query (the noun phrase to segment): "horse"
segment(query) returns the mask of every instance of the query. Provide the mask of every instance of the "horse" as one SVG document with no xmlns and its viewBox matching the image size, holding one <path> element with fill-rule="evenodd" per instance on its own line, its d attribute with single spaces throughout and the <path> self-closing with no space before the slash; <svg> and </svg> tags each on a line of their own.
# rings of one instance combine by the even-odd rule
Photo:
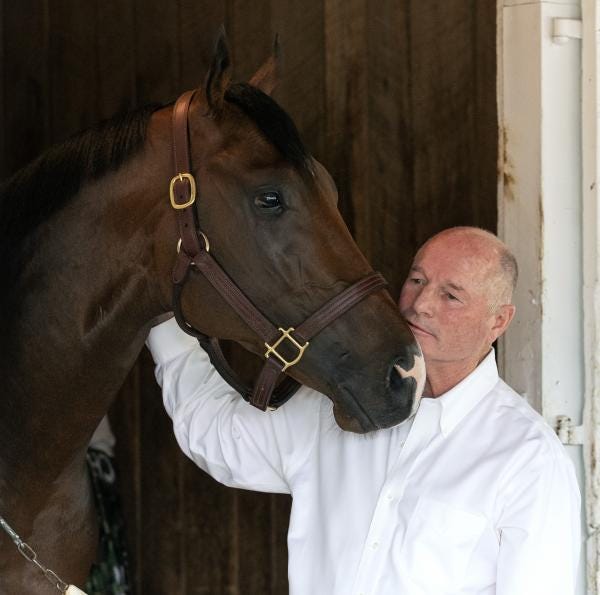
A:
<svg viewBox="0 0 600 595">
<path fill-rule="evenodd" d="M 0 367 L 4 385 L 0 406 L 0 514 L 36 553 L 40 562 L 70 584 L 83 584 L 96 553 L 97 527 L 85 461 L 87 443 L 136 360 L 153 323 L 172 312 L 172 268 L 180 235 L 166 189 L 174 180 L 171 125 L 174 105 L 148 106 L 106 121 L 52 148 L 2 185 L 0 196 L 0 273 L 3 277 Z M 353 240 L 338 211 L 336 186 L 324 167 L 307 152 L 291 119 L 271 97 L 280 70 L 277 49 L 247 83 L 231 83 L 231 66 L 226 40 L 221 34 L 204 82 L 190 99 L 188 115 L 190 166 L 198 187 L 194 213 L 213 256 L 249 300 L 268 319 L 293 328 L 353 284 L 373 271 Z M 398 424 L 414 411 L 424 379 L 421 351 L 388 292 L 380 289 L 371 293 L 312 338 L 301 359 L 285 373 L 332 399 L 335 418 L 342 430 L 365 432 Z M 205 277 L 193 270 L 188 276 L 180 302 L 187 321 L 207 335 L 233 341 L 264 357 L 264 343 Z M 13 595 L 57 592 L 38 566 L 24 558 L 6 533 L 0 530 L 0 592 Z"/>
</svg>

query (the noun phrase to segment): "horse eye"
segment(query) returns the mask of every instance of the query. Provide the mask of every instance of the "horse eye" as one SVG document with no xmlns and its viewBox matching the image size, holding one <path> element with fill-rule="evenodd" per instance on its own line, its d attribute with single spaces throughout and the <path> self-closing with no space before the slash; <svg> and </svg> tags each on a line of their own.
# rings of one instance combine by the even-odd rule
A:
<svg viewBox="0 0 600 595">
<path fill-rule="evenodd" d="M 257 195 L 254 199 L 254 203 L 256 207 L 263 211 L 267 211 L 278 212 L 282 210 L 283 204 L 280 196 L 278 192 L 273 191 L 269 191 Z"/>
</svg>

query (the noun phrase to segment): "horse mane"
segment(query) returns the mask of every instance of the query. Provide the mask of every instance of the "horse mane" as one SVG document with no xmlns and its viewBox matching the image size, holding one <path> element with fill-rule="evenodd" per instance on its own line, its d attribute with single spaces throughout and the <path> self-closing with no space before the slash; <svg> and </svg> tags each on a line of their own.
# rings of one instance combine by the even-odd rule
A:
<svg viewBox="0 0 600 595">
<path fill-rule="evenodd" d="M 14 249 L 14 241 L 27 235 L 67 203 L 86 181 L 93 180 L 119 168 L 126 160 L 139 151 L 145 141 L 147 125 L 151 115 L 160 105 L 149 105 L 137 110 L 116 116 L 102 122 L 51 147 L 36 159 L 15 174 L 0 186 L 0 234 L 3 249 L 8 236 Z M 6 257 L 5 251 L 0 248 L 2 257 Z"/>
<path fill-rule="evenodd" d="M 26 256 L 24 252 L 24 241 L 41 224 L 66 205 L 79 190 L 83 184 L 116 170 L 143 147 L 150 115 L 161 106 L 152 104 L 128 113 L 117 115 L 65 140 L 51 147 L 33 161 L 0 185 L 0 273 L 7 288 L 0 303 L 0 313 L 3 317 L 11 306 L 9 300 L 21 266 Z"/>
</svg>

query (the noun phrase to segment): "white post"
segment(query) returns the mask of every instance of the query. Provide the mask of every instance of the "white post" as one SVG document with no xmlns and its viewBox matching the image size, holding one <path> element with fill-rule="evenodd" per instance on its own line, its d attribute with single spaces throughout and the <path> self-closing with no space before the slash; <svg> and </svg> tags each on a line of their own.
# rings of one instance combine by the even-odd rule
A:
<svg viewBox="0 0 600 595">
<path fill-rule="evenodd" d="M 583 261 L 585 365 L 585 411 L 584 420 L 586 435 L 584 451 L 586 474 L 586 492 L 588 535 L 587 547 L 588 593 L 598 593 L 600 585 L 600 471 L 598 465 L 598 450 L 600 446 L 600 240 L 599 232 L 600 214 L 598 207 L 598 177 L 600 170 L 600 128 L 598 124 L 600 109 L 599 71 L 600 67 L 600 0 L 582 0 L 583 24 L 582 89 L 583 202 Z"/>
<path fill-rule="evenodd" d="M 502 0 L 499 12 L 499 75 L 498 82 L 501 178 L 498 205 L 500 235 L 515 252 L 520 268 L 519 286 L 516 293 L 517 317 L 500 346 L 499 358 L 503 377 L 533 405 L 560 433 L 583 486 L 582 428 L 584 379 L 582 266 L 581 89 L 581 20 L 579 0 Z M 578 593 L 585 593 L 585 567 L 582 563 Z"/>
</svg>

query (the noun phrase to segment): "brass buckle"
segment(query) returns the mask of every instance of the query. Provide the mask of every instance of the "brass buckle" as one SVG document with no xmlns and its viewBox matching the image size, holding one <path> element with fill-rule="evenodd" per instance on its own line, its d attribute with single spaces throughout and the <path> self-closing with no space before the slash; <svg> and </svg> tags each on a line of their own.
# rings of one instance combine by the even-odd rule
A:
<svg viewBox="0 0 600 595">
<path fill-rule="evenodd" d="M 171 179 L 169 190 L 171 204 L 174 209 L 179 210 L 184 209 L 190 206 L 195 202 L 196 194 L 196 185 L 195 180 L 192 174 L 188 173 L 179 173 Z M 174 194 L 174 185 L 177 180 L 183 182 L 184 178 L 188 180 L 190 185 L 190 197 L 188 201 L 184 203 L 180 204 L 176 202 Z"/>
<path fill-rule="evenodd" d="M 292 337 L 290 333 L 295 330 L 292 326 L 286 330 L 282 328 L 277 329 L 283 333 L 272 346 L 265 342 L 267 349 L 265 353 L 265 358 L 269 358 L 272 353 L 284 364 L 283 371 L 284 371 L 291 366 L 299 362 L 305 350 L 309 343 L 308 341 L 303 345 L 301 345 Z M 277 352 L 277 348 L 285 339 L 288 339 L 298 350 L 298 354 L 296 358 L 288 362 L 282 355 Z"/>
</svg>

